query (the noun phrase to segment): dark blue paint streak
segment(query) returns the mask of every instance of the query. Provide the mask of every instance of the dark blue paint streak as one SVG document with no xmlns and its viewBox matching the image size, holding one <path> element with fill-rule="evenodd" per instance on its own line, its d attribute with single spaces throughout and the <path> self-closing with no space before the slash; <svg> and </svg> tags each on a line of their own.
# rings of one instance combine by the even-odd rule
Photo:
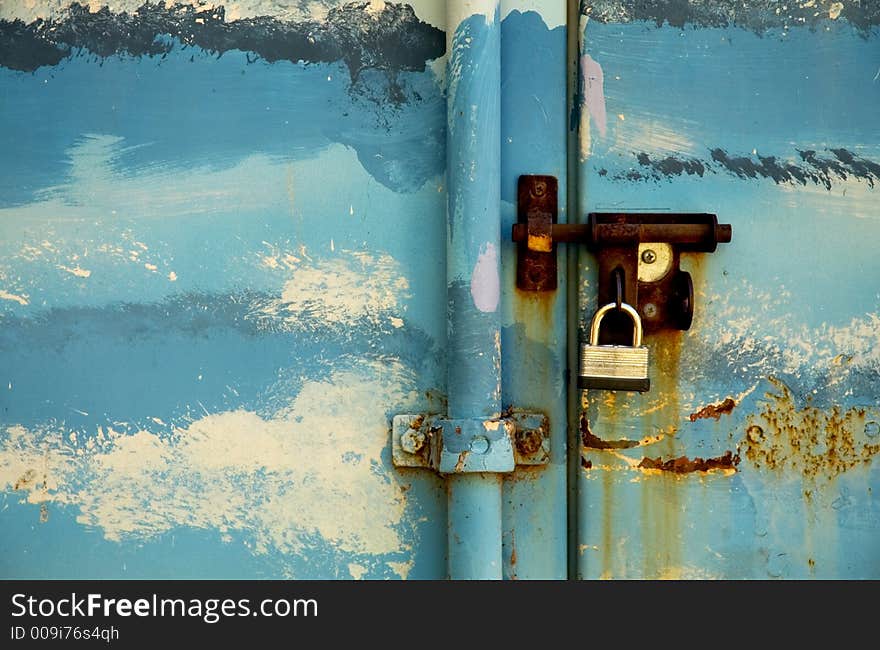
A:
<svg viewBox="0 0 880 650">
<path fill-rule="evenodd" d="M 71 148 L 83 134 L 98 133 L 124 137 L 129 150 L 118 163 L 129 174 L 158 166 L 181 169 L 199 166 L 220 170 L 251 154 L 265 154 L 289 160 L 307 159 L 334 142 L 354 148 L 366 170 L 385 186 L 397 191 L 416 191 L 426 180 L 443 172 L 445 157 L 445 103 L 432 72 L 400 72 L 397 82 L 407 100 L 396 104 L 370 100 L 368 92 L 382 93 L 389 80 L 382 71 L 363 70 L 357 83 L 364 93 L 350 93 L 350 77 L 343 63 L 313 65 L 284 63 L 249 62 L 247 53 L 234 51 L 219 58 L 197 48 L 183 49 L 178 46 L 162 59 L 111 56 L 98 62 L 92 56 L 82 55 L 30 74 L 0 68 L 0 203 L 3 207 L 32 201 L 38 190 L 63 182 L 68 165 L 62 152 Z"/>
</svg>

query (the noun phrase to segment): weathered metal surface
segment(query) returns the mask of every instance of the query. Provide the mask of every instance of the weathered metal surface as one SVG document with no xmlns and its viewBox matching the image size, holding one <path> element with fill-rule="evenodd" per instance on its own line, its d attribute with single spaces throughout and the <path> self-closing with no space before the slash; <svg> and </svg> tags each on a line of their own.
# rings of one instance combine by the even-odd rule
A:
<svg viewBox="0 0 880 650">
<path fill-rule="evenodd" d="M 558 268 L 556 261 L 556 249 L 552 235 L 552 229 L 558 218 L 558 182 L 555 177 L 542 175 L 524 175 L 519 177 L 517 184 L 517 207 L 518 223 L 513 226 L 515 234 L 525 224 L 526 231 L 517 248 L 517 288 L 527 291 L 554 291 L 557 287 Z"/>
<path fill-rule="evenodd" d="M 602 0 L 582 3 L 578 129 L 580 212 L 670 209 L 715 212 L 737 230 L 735 244 L 704 257 L 682 253 L 681 264 L 692 276 L 697 303 L 692 329 L 681 333 L 657 333 L 646 336 L 652 359 L 652 392 L 641 396 L 596 392 L 581 396 L 587 424 L 579 460 L 577 571 L 582 578 L 874 578 L 880 576 L 880 552 L 875 540 L 880 528 L 876 504 L 880 332 L 875 278 L 880 276 L 877 182 L 876 106 L 880 97 L 875 60 L 878 40 L 875 11 L 855 2 L 767 3 L 758 0 L 714 3 L 625 3 Z M 580 329 L 585 332 L 595 301 L 596 258 L 583 254 L 578 277 L 583 288 Z"/>
<path fill-rule="evenodd" d="M 396 471 L 387 448 L 393 413 L 444 411 L 446 326 L 445 237 L 445 18 L 435 3 L 329 2 L 318 3 L 228 2 L 211 5 L 115 1 L 106 3 L 0 2 L 0 399 L 0 573 L 1 577 L 86 578 L 444 578 L 446 490 L 433 473 Z"/>
<path fill-rule="evenodd" d="M 443 474 L 454 474 L 478 472 L 512 472 L 517 465 L 542 465 L 549 461 L 550 444 L 548 419 L 542 414 L 517 412 L 505 417 L 482 419 L 466 419 L 450 420 L 436 415 L 398 415 L 393 417 L 392 439 L 392 459 L 395 467 L 417 467 L 435 470 Z"/>
<path fill-rule="evenodd" d="M 557 250 L 558 282 L 556 291 L 532 292 L 519 290 L 516 285 L 516 245 L 508 236 L 517 218 L 517 183 L 520 176 L 535 174 L 549 175 L 558 178 L 558 222 L 566 222 L 566 150 L 568 115 L 566 108 L 566 0 L 530 1 L 502 4 L 506 16 L 501 23 L 502 71 L 501 98 L 501 225 L 502 405 L 546 414 L 550 439 L 549 464 L 532 467 L 520 467 L 503 480 L 503 575 L 510 579 L 562 579 L 567 575 L 566 479 L 567 433 L 566 387 L 568 362 L 566 357 L 567 251 Z M 517 8 L 508 13 L 504 6 Z"/>
</svg>

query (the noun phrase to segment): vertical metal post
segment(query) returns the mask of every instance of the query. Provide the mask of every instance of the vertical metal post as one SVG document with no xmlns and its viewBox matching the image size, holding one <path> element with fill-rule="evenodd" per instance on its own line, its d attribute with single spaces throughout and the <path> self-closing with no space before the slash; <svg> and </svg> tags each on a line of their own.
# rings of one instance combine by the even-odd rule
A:
<svg viewBox="0 0 880 650">
<path fill-rule="evenodd" d="M 448 417 L 453 418 L 474 418 L 499 416 L 501 408 L 499 280 L 500 227 L 500 33 L 498 0 L 449 0 L 447 6 L 447 90 L 448 94 L 447 171 L 448 194 L 447 217 L 448 371 Z M 448 476 L 448 574 L 451 579 L 502 579 L 502 517 L 501 476 L 497 474 L 468 474 Z"/>
</svg>

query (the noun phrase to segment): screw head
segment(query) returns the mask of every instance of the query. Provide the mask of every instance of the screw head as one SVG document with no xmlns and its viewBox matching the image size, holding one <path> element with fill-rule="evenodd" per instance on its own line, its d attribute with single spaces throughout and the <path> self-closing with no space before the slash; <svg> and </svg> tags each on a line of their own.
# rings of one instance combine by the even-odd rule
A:
<svg viewBox="0 0 880 650">
<path fill-rule="evenodd" d="M 647 249 L 642 252 L 641 257 L 642 262 L 646 264 L 653 264 L 657 259 L 657 254 L 652 249 Z"/>
<path fill-rule="evenodd" d="M 649 319 L 654 318 L 657 314 L 657 306 L 653 303 L 646 303 L 643 308 L 645 317 Z"/>
</svg>

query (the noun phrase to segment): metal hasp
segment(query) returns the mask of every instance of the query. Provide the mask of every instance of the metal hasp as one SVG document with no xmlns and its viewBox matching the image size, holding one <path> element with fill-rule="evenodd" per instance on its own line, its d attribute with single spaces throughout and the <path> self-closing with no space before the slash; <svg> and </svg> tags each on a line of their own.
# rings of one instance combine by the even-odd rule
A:
<svg viewBox="0 0 880 650">
<path fill-rule="evenodd" d="M 690 274 L 680 269 L 680 252 L 714 252 L 719 243 L 729 243 L 732 237 L 731 224 L 719 224 L 715 213 L 589 213 L 585 224 L 553 224 L 547 228 L 545 216 L 532 207 L 532 198 L 520 191 L 519 222 L 513 225 L 512 240 L 519 243 L 519 263 L 526 264 L 535 255 L 555 256 L 554 246 L 561 242 L 585 244 L 598 258 L 598 306 L 621 300 L 634 306 L 642 319 L 645 334 L 665 329 L 688 330 L 692 322 L 694 306 L 693 284 Z M 626 314 L 609 313 L 599 342 L 605 344 L 625 344 L 632 336 L 632 324 Z M 517 285 L 521 290 L 535 290 L 534 283 L 524 282 L 518 272 Z M 547 179 L 543 176 L 520 178 L 520 187 L 536 181 L 527 179 Z M 622 292 L 618 294 L 618 280 L 622 283 Z"/>
<path fill-rule="evenodd" d="M 441 474 L 456 474 L 480 472 L 509 473 L 518 465 L 545 465 L 550 459 L 549 422 L 544 414 L 521 412 L 498 418 L 476 419 L 450 419 L 436 415 L 398 415 L 393 418 L 392 445 L 392 457 L 395 467 L 425 468 L 432 469 Z"/>
</svg>

